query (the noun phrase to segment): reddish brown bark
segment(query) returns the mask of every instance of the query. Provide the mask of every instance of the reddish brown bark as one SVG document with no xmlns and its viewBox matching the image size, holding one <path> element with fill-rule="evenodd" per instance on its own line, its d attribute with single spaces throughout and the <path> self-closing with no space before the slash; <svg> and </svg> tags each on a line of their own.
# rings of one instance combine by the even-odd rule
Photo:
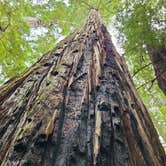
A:
<svg viewBox="0 0 166 166">
<path fill-rule="evenodd" d="M 0 162 L 2 166 L 12 165 L 13 166 L 19 165 L 24 166 L 81 166 L 89 166 L 93 165 L 108 166 L 112 165 L 119 166 L 133 165 L 140 166 L 162 166 L 166 165 L 166 157 L 153 124 L 145 107 L 137 94 L 123 58 L 118 55 L 112 43 L 109 35 L 99 16 L 97 11 L 92 9 L 86 24 L 82 27 L 80 31 L 74 33 L 60 43 L 51 51 L 46 54 L 35 64 L 23 74 L 9 81 L 1 87 L 0 94 Z"/>
</svg>

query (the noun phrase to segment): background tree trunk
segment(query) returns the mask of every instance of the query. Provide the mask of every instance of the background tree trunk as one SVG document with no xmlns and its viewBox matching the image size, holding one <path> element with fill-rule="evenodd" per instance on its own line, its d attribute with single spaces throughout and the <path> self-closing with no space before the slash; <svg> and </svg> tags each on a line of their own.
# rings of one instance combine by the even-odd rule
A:
<svg viewBox="0 0 166 166">
<path fill-rule="evenodd" d="M 164 48 L 159 49 L 161 50 L 151 48 L 149 52 L 150 52 L 150 58 L 152 62 L 154 68 L 155 74 L 158 84 L 160 88 L 166 96 L 166 49 Z"/>
<path fill-rule="evenodd" d="M 35 64 L 24 73 L 17 77 L 10 80 L 1 87 L 0 94 L 0 162 L 2 166 L 14 166 L 18 165 L 27 166 L 67 166 L 71 165 L 88 166 L 94 165 L 107 166 L 113 165 L 120 166 L 132 165 L 141 166 L 162 166 L 166 165 L 166 157 L 153 124 L 145 107 L 137 94 L 123 58 L 118 55 L 111 41 L 111 39 L 96 10 L 92 9 L 86 24 L 82 27 L 80 31 L 74 33 L 61 42 L 51 51 L 46 54 Z"/>
</svg>

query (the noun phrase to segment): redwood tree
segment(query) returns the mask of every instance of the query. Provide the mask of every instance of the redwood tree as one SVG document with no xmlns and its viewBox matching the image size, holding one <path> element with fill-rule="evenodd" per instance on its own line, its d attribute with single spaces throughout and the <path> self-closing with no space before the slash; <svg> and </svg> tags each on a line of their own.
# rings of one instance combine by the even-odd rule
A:
<svg viewBox="0 0 166 166">
<path fill-rule="evenodd" d="M 150 57 L 151 60 L 154 68 L 155 74 L 158 84 L 160 88 L 166 96 L 166 48 L 162 47 L 164 48 L 157 49 L 151 48 L 149 49 Z"/>
<path fill-rule="evenodd" d="M 86 23 L 80 30 L 70 35 L 56 46 L 55 48 L 47 53 L 37 62 L 24 73 L 10 80 L 3 85 L 0 90 L 0 164 L 3 166 L 65 166 L 74 165 L 89 166 L 93 165 L 108 166 L 129 165 L 144 166 L 162 166 L 166 165 L 166 158 L 157 133 L 146 109 L 139 97 L 137 93 L 123 58 L 116 51 L 111 41 L 111 38 L 102 22 L 97 10 L 91 9 L 90 14 Z"/>
</svg>

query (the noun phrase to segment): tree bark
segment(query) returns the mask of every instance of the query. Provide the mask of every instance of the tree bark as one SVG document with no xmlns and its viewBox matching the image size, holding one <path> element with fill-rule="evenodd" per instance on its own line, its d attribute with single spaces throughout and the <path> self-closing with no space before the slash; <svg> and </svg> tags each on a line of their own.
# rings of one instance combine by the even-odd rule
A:
<svg viewBox="0 0 166 166">
<path fill-rule="evenodd" d="M 146 109 L 139 97 L 136 91 L 123 58 L 116 51 L 111 41 L 111 38 L 100 18 L 98 11 L 92 9 L 85 25 L 79 31 L 75 32 L 57 45 L 54 49 L 45 54 L 41 59 L 24 73 L 10 80 L 1 87 L 0 92 L 0 166 L 57 166 L 89 166 L 93 165 L 108 166 L 131 166 L 162 166 L 166 165 L 166 158 L 157 133 Z"/>
<path fill-rule="evenodd" d="M 152 48 L 151 48 L 149 52 L 150 52 L 150 58 L 152 62 L 154 68 L 155 74 L 158 84 L 160 88 L 166 96 L 166 49 L 164 48 L 158 49 L 160 50 Z"/>
</svg>

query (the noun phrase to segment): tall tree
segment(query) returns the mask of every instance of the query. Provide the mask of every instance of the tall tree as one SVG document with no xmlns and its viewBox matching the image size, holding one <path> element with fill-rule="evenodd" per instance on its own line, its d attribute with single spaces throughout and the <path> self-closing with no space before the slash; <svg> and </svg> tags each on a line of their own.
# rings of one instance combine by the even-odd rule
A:
<svg viewBox="0 0 166 166">
<path fill-rule="evenodd" d="M 155 80 L 153 77 L 152 82 L 153 84 L 156 79 L 159 86 L 162 91 L 166 96 L 166 60 L 165 56 L 166 52 L 166 34 L 165 27 L 166 29 L 165 6 L 165 1 L 161 0 L 162 1 L 158 1 L 152 0 L 153 1 L 144 0 L 140 1 L 130 0 L 131 1 L 125 0 L 123 9 L 116 15 L 117 19 L 115 22 L 116 26 L 119 25 L 118 27 L 119 30 L 124 33 L 126 40 L 125 48 L 128 55 L 128 59 L 134 63 L 134 73 L 137 73 L 137 70 L 141 71 L 140 68 L 147 69 L 150 60 L 155 72 Z M 118 19 L 120 24 L 117 24 Z M 144 65 L 147 68 L 143 68 Z M 151 72 L 148 72 L 148 76 L 149 74 Z M 144 78 L 146 81 L 146 76 Z M 149 58 L 146 57 L 149 55 Z M 135 62 L 136 60 L 137 64 Z"/>
<path fill-rule="evenodd" d="M 119 29 L 122 43 L 124 43 L 123 47 L 125 50 L 125 54 L 124 56 L 128 64 L 133 77 L 137 88 L 139 93 L 144 101 L 149 110 L 161 136 L 165 139 L 166 137 L 166 128 L 165 124 L 166 110 L 165 98 L 166 76 L 166 61 L 165 57 L 166 49 L 166 34 L 165 27 L 166 29 L 165 6 L 165 1 L 163 0 L 158 1 L 152 0 L 151 1 L 145 0 L 140 1 L 130 0 L 131 1 L 125 0 L 120 12 L 116 16 L 117 19 L 115 19 L 114 24 Z M 166 146 L 165 142 L 163 145 Z"/>
<path fill-rule="evenodd" d="M 75 32 L 62 41 L 52 50 L 47 53 L 37 62 L 24 73 L 10 80 L 3 85 L 0 90 L 0 161 L 2 166 L 9 165 L 51 166 L 80 165 L 142 165 L 157 165 L 161 166 L 166 164 L 166 157 L 153 124 L 144 105 L 140 99 L 136 91 L 124 60 L 116 51 L 111 41 L 111 38 L 102 22 L 97 10 L 92 8 L 86 24 L 80 30 Z"/>
</svg>

